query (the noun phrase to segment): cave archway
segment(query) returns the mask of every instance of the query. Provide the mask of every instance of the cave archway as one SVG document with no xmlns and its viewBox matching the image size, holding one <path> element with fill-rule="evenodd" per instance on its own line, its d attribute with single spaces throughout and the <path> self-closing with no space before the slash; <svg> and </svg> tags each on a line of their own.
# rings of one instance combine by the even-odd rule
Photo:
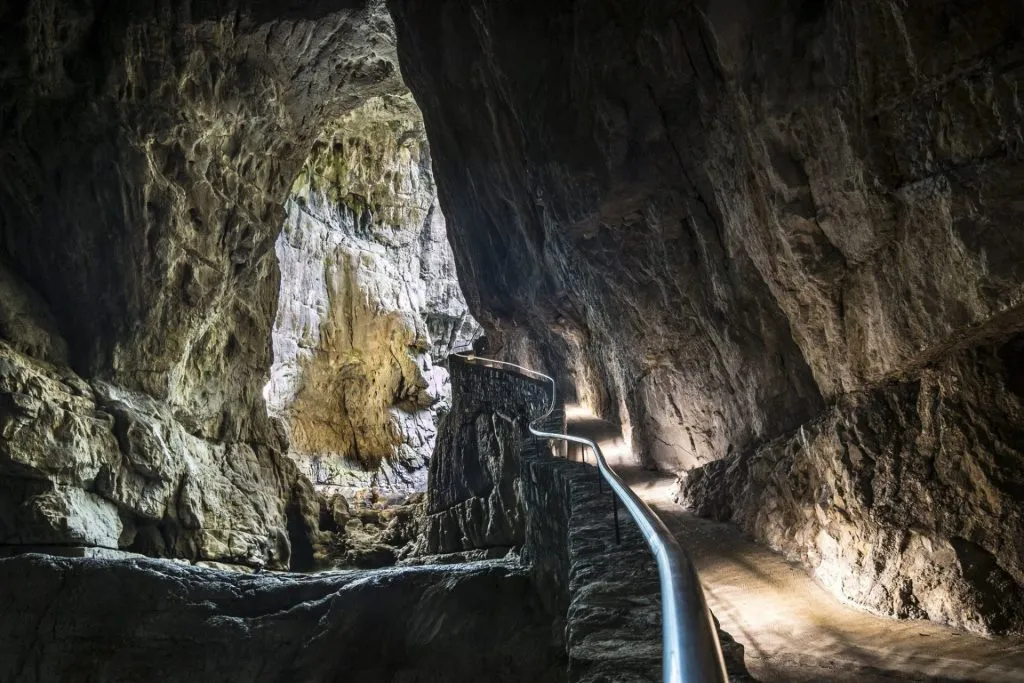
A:
<svg viewBox="0 0 1024 683">
<path fill-rule="evenodd" d="M 286 203 L 286 217 L 276 248 L 281 277 L 278 311 L 273 330 L 274 363 L 264 393 L 270 414 L 282 421 L 289 435 L 290 454 L 320 491 L 352 495 L 365 488 L 397 495 L 425 489 L 427 463 L 434 447 L 438 420 L 451 402 L 447 371 L 438 364 L 453 349 L 468 346 L 480 332 L 462 297 L 433 180 L 429 150 L 419 110 L 409 93 L 372 98 L 330 125 L 318 139 L 292 187 Z"/>
</svg>

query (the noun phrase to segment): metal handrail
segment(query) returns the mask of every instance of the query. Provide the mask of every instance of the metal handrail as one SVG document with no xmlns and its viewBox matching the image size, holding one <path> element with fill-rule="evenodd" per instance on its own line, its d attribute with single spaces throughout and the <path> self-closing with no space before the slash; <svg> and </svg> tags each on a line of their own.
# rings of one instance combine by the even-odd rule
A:
<svg viewBox="0 0 1024 683">
<path fill-rule="evenodd" d="M 693 564 L 663 522 L 610 467 L 597 443 L 584 437 L 549 432 L 535 428 L 534 424 L 550 415 L 556 408 L 556 384 L 553 378 L 543 373 L 512 363 L 455 352 L 451 353 L 471 363 L 499 369 L 513 369 L 532 378 L 545 380 L 551 384 L 551 402 L 547 412 L 528 423 L 529 432 L 536 437 L 561 440 L 588 446 L 593 450 L 599 471 L 638 526 L 655 558 L 658 567 L 662 606 L 663 683 L 725 683 L 728 679 L 717 631 Z"/>
</svg>

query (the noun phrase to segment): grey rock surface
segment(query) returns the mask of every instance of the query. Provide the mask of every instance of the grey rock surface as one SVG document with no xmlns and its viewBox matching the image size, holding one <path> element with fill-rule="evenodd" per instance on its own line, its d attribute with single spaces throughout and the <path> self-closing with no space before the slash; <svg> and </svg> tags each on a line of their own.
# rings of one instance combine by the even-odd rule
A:
<svg viewBox="0 0 1024 683">
<path fill-rule="evenodd" d="M 284 217 L 283 203 L 315 137 L 332 121 L 370 97 L 400 89 L 391 24 L 382 2 L 316 2 L 280 12 L 245 0 L 227 3 L 202 2 L 162 8 L 134 3 L 19 2 L 3 7 L 0 105 L 9 116 L 0 137 L 0 198 L 4 256 L 47 303 L 68 344 L 72 366 L 82 377 L 98 377 L 165 401 L 196 436 L 224 441 L 270 440 L 261 391 L 271 359 L 270 332 L 276 307 L 277 267 L 273 246 Z"/>
<path fill-rule="evenodd" d="M 371 99 L 332 125 L 315 146 L 290 194 L 284 228 L 276 246 L 281 269 L 280 303 L 273 332 L 274 362 L 265 392 L 270 413 L 283 419 L 289 435 L 292 455 L 315 485 L 348 492 L 369 486 L 399 492 L 425 489 L 427 463 L 434 448 L 438 415 L 449 407 L 448 371 L 434 364 L 453 348 L 467 345 L 479 333 L 459 290 L 443 217 L 437 205 L 423 123 L 410 95 Z"/>
<path fill-rule="evenodd" d="M 271 447 L 210 441 L 187 432 L 165 404 L 141 393 L 118 388 L 99 379 L 88 383 L 67 369 L 28 357 L 0 340 L 0 544 L 90 545 L 113 549 L 125 548 L 151 555 L 288 567 L 291 554 L 287 508 L 316 505 L 311 491 L 302 488 L 296 468 Z"/>
<path fill-rule="evenodd" d="M 25 1 L 0 6 L 0 117 L 0 338 L 0 365 L 0 533 L 7 543 L 94 545 L 202 560 L 280 567 L 312 565 L 319 503 L 293 463 L 284 457 L 285 437 L 267 414 L 262 392 L 271 363 L 271 329 L 276 310 L 279 273 L 273 246 L 283 224 L 287 194 L 316 138 L 328 125 L 373 97 L 403 91 L 396 64 L 392 23 L 382 2 L 315 2 L 284 9 L 251 2 L 146 4 Z"/>
<path fill-rule="evenodd" d="M 826 588 L 878 613 L 904 618 L 928 618 L 980 633 L 1024 633 L 1024 502 L 1020 496 L 1024 473 L 1024 389 L 1019 368 L 1024 339 L 1018 336 L 1007 345 L 978 349 L 928 369 L 917 380 L 846 395 L 817 420 L 755 450 L 743 452 L 691 472 L 682 482 L 681 501 L 703 515 L 736 522 L 753 536 L 805 565 Z"/>
<path fill-rule="evenodd" d="M 68 361 L 67 346 L 47 305 L 36 292 L 17 276 L 9 266 L 0 261 L 0 339 L 6 340 L 18 351 L 47 361 L 66 365 Z"/>
<path fill-rule="evenodd" d="M 539 452 L 547 447 L 544 441 L 524 437 L 525 421 L 542 415 L 550 406 L 550 385 L 515 374 L 471 364 L 457 357 L 449 359 L 452 378 L 452 408 L 441 423 L 435 454 L 430 463 L 422 553 L 441 554 L 521 546 L 525 539 L 525 521 L 523 503 L 523 453 Z M 551 429 L 557 431 L 565 425 L 560 411 L 552 417 Z"/>
<path fill-rule="evenodd" d="M 564 659 L 551 641 L 545 614 L 532 594 L 527 572 L 505 563 L 477 563 L 441 568 L 409 568 L 363 572 L 342 572 L 310 576 L 264 573 L 247 575 L 150 560 L 121 561 L 58 558 L 30 555 L 0 562 L 0 680 L 25 682 L 75 681 L 256 682 L 280 680 L 412 683 L 564 681 Z"/>
</svg>

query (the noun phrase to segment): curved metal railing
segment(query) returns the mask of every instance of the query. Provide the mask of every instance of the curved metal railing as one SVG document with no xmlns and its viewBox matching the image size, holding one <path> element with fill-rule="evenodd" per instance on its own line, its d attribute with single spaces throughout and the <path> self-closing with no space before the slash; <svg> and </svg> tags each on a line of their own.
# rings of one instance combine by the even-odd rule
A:
<svg viewBox="0 0 1024 683">
<path fill-rule="evenodd" d="M 542 415 L 532 419 L 528 426 L 530 433 L 536 437 L 561 440 L 589 447 L 593 452 L 600 473 L 638 526 L 656 559 L 662 599 L 663 683 L 724 683 L 728 680 L 716 627 L 707 605 L 695 568 L 669 530 L 660 519 L 609 466 L 598 444 L 588 438 L 544 431 L 533 426 L 551 414 L 557 408 L 555 379 L 545 374 L 516 364 L 456 352 L 452 353 L 468 362 L 498 369 L 511 369 L 532 378 L 549 382 L 551 386 L 551 400 L 548 410 Z"/>
</svg>

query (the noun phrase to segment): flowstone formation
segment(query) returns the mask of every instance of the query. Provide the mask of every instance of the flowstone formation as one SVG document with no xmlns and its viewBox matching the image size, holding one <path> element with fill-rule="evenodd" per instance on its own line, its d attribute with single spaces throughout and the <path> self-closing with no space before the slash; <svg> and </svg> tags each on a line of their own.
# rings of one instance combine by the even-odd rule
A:
<svg viewBox="0 0 1024 683">
<path fill-rule="evenodd" d="M 434 448 L 438 419 L 451 405 L 447 370 L 435 364 L 455 348 L 468 346 L 480 329 L 468 312 L 458 284 L 443 215 L 438 207 L 423 122 L 410 94 L 373 98 L 329 128 L 317 143 L 294 185 L 286 205 L 287 217 L 276 249 L 282 272 L 280 302 L 274 330 L 274 363 L 266 390 L 269 411 L 286 424 L 292 456 L 320 491 L 349 493 L 368 487 L 393 494 L 424 489 L 427 463 Z"/>
<path fill-rule="evenodd" d="M 274 245 L 284 219 L 287 194 L 320 131 L 371 98 L 403 91 L 396 64 L 393 29 L 383 2 L 314 2 L 284 10 L 247 2 L 149 4 L 29 1 L 0 7 L 0 291 L 0 543 L 8 548 L 90 546 L 252 566 L 309 568 L 318 536 L 319 502 L 294 463 L 285 456 L 286 438 L 267 415 L 262 393 L 271 363 L 271 328 L 277 305 L 278 268 Z"/>
<path fill-rule="evenodd" d="M 838 594 L 885 613 L 934 618 L 979 631 L 1018 631 L 1024 578 L 1019 546 L 1024 464 L 1019 336 L 1024 327 L 1024 243 L 1020 229 L 1023 174 L 1020 81 L 1024 74 L 1023 9 L 1007 3 L 810 3 L 603 1 L 580 3 L 390 0 L 406 81 L 423 110 L 452 242 L 467 299 L 496 347 L 568 371 L 560 383 L 606 415 L 628 424 L 637 455 L 649 464 L 691 475 L 685 499 L 699 509 L 738 520 L 762 540 L 803 561 Z"/>
</svg>

